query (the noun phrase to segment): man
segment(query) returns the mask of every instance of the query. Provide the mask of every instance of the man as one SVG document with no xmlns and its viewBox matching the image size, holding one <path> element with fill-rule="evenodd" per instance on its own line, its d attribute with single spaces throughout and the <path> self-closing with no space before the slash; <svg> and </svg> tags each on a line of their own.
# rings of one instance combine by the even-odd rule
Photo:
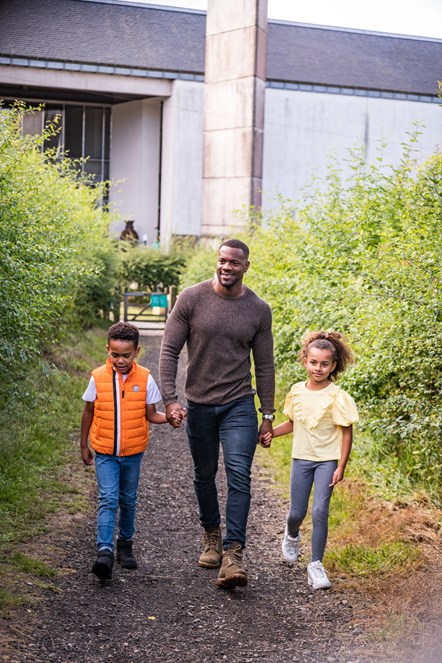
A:
<svg viewBox="0 0 442 663">
<path fill-rule="evenodd" d="M 249 249 L 242 241 L 232 239 L 222 243 L 218 252 L 215 278 L 187 288 L 180 294 L 166 325 L 160 355 L 160 387 L 169 423 L 176 428 L 179 424 L 178 412 L 184 412 L 176 394 L 176 378 L 178 359 L 183 346 L 187 344 L 188 359 L 185 392 L 187 403 L 187 433 L 194 466 L 194 482 L 203 533 L 204 549 L 199 559 L 199 565 L 208 568 L 221 567 L 216 585 L 226 588 L 247 585 L 247 575 L 242 562 L 242 553 L 246 540 L 246 529 L 250 503 L 251 467 L 257 443 L 270 446 L 262 437 L 271 432 L 274 408 L 274 375 L 272 321 L 269 305 L 243 284 L 243 277 L 249 266 Z M 223 541 L 221 531 L 221 519 L 215 480 L 218 467 L 220 442 L 222 446 L 227 479 L 226 532 Z M 252 386 L 250 353 L 252 353 L 262 421 L 259 430 Z"/>
</svg>

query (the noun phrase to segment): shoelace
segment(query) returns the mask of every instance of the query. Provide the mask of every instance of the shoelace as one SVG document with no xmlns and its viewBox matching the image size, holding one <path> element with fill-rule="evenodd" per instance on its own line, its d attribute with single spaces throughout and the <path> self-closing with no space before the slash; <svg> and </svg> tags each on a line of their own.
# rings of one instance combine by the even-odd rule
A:
<svg viewBox="0 0 442 663">
<path fill-rule="evenodd" d="M 212 532 L 206 532 L 205 537 L 205 542 L 207 547 L 215 546 L 215 548 L 218 544 L 219 538 L 219 534 L 216 530 Z"/>
<path fill-rule="evenodd" d="M 233 564 L 241 565 L 242 559 L 242 549 L 238 547 L 238 548 L 228 550 L 228 555 L 229 561 L 232 565 Z"/>
</svg>

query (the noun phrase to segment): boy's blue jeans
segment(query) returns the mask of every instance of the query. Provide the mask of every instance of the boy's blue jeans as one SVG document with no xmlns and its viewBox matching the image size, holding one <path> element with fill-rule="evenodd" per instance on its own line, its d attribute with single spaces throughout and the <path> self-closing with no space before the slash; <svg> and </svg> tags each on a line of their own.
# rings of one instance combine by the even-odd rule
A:
<svg viewBox="0 0 442 663">
<path fill-rule="evenodd" d="M 118 539 L 131 540 L 134 533 L 134 528 L 137 492 L 143 453 L 121 457 L 96 453 L 95 458 L 96 478 L 97 476 L 99 505 L 98 510 L 97 543 L 98 550 L 106 548 L 114 550 L 113 538 L 116 520 L 116 514 L 119 506 L 119 528 Z"/>
<path fill-rule="evenodd" d="M 220 444 L 222 445 L 227 482 L 226 529 L 223 545 L 226 549 L 235 541 L 245 544 L 247 522 L 251 497 L 251 467 L 257 444 L 258 436 L 257 416 L 253 396 L 238 399 L 223 405 L 203 405 L 187 401 L 187 420 L 186 429 L 194 465 L 194 485 L 199 507 L 201 525 L 205 528 L 220 526 L 221 520 L 215 479 L 218 467 Z"/>
</svg>

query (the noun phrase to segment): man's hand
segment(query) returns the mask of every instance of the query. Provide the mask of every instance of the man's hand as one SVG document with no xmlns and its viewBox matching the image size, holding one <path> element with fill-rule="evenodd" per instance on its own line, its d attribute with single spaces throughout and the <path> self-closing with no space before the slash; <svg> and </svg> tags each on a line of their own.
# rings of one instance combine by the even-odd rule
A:
<svg viewBox="0 0 442 663">
<path fill-rule="evenodd" d="M 259 429 L 258 436 L 258 442 L 262 447 L 267 448 L 271 447 L 271 443 L 273 436 L 272 420 L 264 419 L 261 424 Z"/>
<path fill-rule="evenodd" d="M 179 428 L 182 424 L 186 417 L 186 409 L 177 402 L 176 403 L 172 403 L 166 406 L 165 414 L 168 422 L 171 426 L 175 428 Z"/>
</svg>

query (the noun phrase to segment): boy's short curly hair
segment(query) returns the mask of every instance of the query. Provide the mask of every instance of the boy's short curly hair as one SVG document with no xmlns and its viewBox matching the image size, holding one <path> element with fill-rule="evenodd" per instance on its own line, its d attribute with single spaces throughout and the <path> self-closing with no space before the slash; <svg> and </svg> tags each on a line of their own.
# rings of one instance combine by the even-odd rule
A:
<svg viewBox="0 0 442 663">
<path fill-rule="evenodd" d="M 107 336 L 108 342 L 111 340 L 116 340 L 133 342 L 135 350 L 139 347 L 139 332 L 138 328 L 134 325 L 130 323 L 126 322 L 119 322 L 114 324 L 109 328 Z"/>
</svg>

